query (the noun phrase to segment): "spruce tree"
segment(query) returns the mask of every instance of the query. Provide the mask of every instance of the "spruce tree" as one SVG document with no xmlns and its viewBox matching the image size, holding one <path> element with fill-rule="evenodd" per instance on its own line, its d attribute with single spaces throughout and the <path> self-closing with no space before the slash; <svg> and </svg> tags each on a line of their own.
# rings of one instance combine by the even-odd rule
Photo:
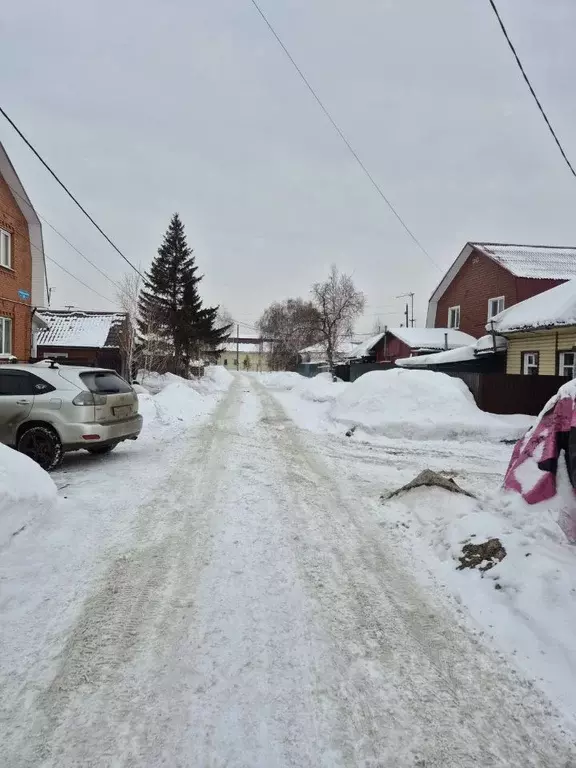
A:
<svg viewBox="0 0 576 768">
<path fill-rule="evenodd" d="M 152 337 L 165 341 L 172 357 L 172 364 L 168 366 L 177 374 L 186 376 L 191 359 L 201 357 L 205 349 L 216 349 L 228 336 L 230 327 L 214 328 L 218 307 L 204 308 L 197 288 L 203 277 L 198 275 L 192 249 L 188 246 L 183 225 L 177 212 L 172 218 L 156 257 L 147 273 L 139 299 L 139 330 L 144 339 Z"/>
</svg>

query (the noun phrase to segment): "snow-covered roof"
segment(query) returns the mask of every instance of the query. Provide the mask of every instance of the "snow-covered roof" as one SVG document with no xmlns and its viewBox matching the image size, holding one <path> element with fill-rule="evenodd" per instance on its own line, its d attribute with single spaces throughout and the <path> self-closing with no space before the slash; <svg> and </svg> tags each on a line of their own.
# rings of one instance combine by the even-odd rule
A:
<svg viewBox="0 0 576 768">
<path fill-rule="evenodd" d="M 47 323 L 48 327 L 37 332 L 37 346 L 92 348 L 119 347 L 119 331 L 126 318 L 125 313 L 80 311 L 78 310 L 66 311 L 44 310 L 39 316 Z"/>
<path fill-rule="evenodd" d="M 389 328 L 388 332 L 403 342 L 412 349 L 416 350 L 423 349 L 434 349 L 443 350 L 446 346 L 450 349 L 464 346 L 475 343 L 476 339 L 472 336 L 461 331 L 447 328 L 420 328 L 403 327 L 399 328 Z M 448 337 L 446 345 L 446 333 Z"/>
<path fill-rule="evenodd" d="M 432 354 L 415 356 L 396 360 L 396 365 L 400 367 L 410 368 L 425 367 L 432 365 L 468 361 L 475 359 L 475 345 L 468 345 Z"/>
<path fill-rule="evenodd" d="M 494 352 L 494 341 L 492 335 L 486 335 L 475 341 L 475 343 L 431 354 L 415 356 L 396 360 L 396 365 L 408 368 L 426 367 L 434 365 L 469 361 L 475 359 L 479 355 L 485 356 L 487 354 Z M 495 336 L 496 350 L 505 350 L 507 346 L 507 340 L 501 336 Z"/>
<path fill-rule="evenodd" d="M 518 277 L 544 279 L 558 279 L 568 280 L 576 277 L 576 247 L 540 246 L 484 243 L 472 243 L 473 247 L 489 256 L 514 275 Z"/>
<path fill-rule="evenodd" d="M 382 332 L 371 337 L 364 342 L 357 345 L 353 351 L 355 358 L 359 359 L 364 357 L 368 357 L 373 349 L 376 345 L 384 336 L 386 332 Z"/>
<path fill-rule="evenodd" d="M 508 343 L 506 338 L 502 336 L 496 335 L 493 337 L 490 333 L 478 339 L 475 346 L 477 356 L 478 355 L 494 352 L 494 342 L 496 346 L 496 351 L 506 351 Z"/>
<path fill-rule="evenodd" d="M 324 344 L 315 344 L 300 350 L 299 353 L 305 362 L 312 363 L 321 363 L 326 362 L 326 352 Z M 346 360 L 357 357 L 357 350 L 360 343 L 356 340 L 347 340 L 339 343 L 338 350 L 334 357 L 338 360 Z"/>
<path fill-rule="evenodd" d="M 497 333 L 503 333 L 549 327 L 576 325 L 576 280 L 571 280 L 514 305 L 500 313 L 493 319 L 494 329 Z"/>
</svg>

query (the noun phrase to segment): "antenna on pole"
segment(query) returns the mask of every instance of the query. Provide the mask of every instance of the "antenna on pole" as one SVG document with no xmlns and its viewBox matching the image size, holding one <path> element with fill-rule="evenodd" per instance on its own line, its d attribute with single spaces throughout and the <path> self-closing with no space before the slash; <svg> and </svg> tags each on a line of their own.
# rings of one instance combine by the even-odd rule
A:
<svg viewBox="0 0 576 768">
<path fill-rule="evenodd" d="M 406 304 L 406 327 L 410 326 L 414 327 L 415 320 L 414 315 L 414 297 L 415 295 L 413 291 L 408 293 L 402 294 L 395 298 L 410 298 L 411 307 L 410 312 L 410 321 L 408 318 L 408 310 Z"/>
</svg>

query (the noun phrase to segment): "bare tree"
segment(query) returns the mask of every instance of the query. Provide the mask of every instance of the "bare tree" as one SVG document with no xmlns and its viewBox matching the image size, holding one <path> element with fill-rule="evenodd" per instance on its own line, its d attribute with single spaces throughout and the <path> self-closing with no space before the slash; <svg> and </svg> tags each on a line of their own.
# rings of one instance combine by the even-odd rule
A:
<svg viewBox="0 0 576 768">
<path fill-rule="evenodd" d="M 313 303 L 317 310 L 319 318 L 318 332 L 325 351 L 330 372 L 332 373 L 343 341 L 352 337 L 354 321 L 363 313 L 365 305 L 365 295 L 356 289 L 351 276 L 339 272 L 334 264 L 327 280 L 323 282 L 315 283 L 312 288 Z"/>
<path fill-rule="evenodd" d="M 311 302 L 298 298 L 273 303 L 265 310 L 257 324 L 261 334 L 266 341 L 268 352 L 268 367 L 272 370 L 288 370 L 295 369 L 298 363 L 298 354 L 300 350 L 319 341 L 318 329 L 320 320 L 316 309 Z"/>
<path fill-rule="evenodd" d="M 230 312 L 224 307 L 219 307 L 216 317 L 215 326 L 219 328 L 230 326 L 234 326 L 234 321 L 232 316 Z"/>
<path fill-rule="evenodd" d="M 141 279 L 139 274 L 135 272 L 131 272 L 123 275 L 120 279 L 117 294 L 117 298 L 120 306 L 127 317 L 121 332 L 120 338 L 121 352 L 127 371 L 128 377 L 132 377 L 135 369 L 135 361 L 134 357 L 135 353 L 137 335 L 136 333 L 138 309 L 138 300 L 141 283 Z"/>
</svg>

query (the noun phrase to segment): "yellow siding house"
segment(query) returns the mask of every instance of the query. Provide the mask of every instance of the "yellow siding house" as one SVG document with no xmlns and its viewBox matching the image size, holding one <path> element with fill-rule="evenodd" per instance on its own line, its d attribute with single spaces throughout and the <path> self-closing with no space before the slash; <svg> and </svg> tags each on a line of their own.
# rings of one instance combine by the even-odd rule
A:
<svg viewBox="0 0 576 768">
<path fill-rule="evenodd" d="M 537 375 L 564 376 L 568 378 L 576 378 L 576 280 L 572 280 L 521 302 L 502 312 L 493 319 L 493 330 L 508 339 L 507 363 L 507 373 L 518 375 Z"/>
</svg>

